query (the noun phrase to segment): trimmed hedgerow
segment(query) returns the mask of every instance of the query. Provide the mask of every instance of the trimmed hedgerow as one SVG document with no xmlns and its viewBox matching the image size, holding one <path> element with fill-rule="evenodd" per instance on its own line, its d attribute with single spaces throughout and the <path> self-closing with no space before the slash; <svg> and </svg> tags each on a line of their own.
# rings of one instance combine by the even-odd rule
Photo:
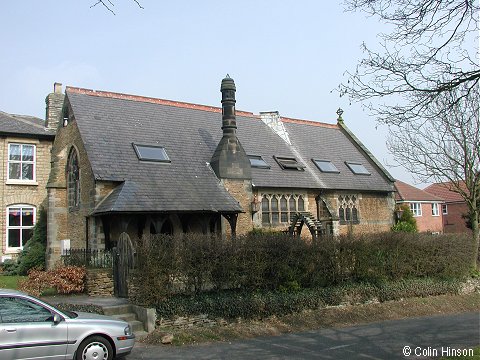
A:
<svg viewBox="0 0 480 360">
<path fill-rule="evenodd" d="M 152 304 L 176 294 L 199 294 L 206 291 L 240 290 L 244 292 L 266 292 L 270 291 L 293 292 L 304 289 L 338 286 L 353 283 L 366 283 L 375 285 L 404 279 L 427 278 L 444 280 L 465 278 L 470 274 L 474 253 L 474 245 L 471 237 L 464 235 L 431 235 L 411 233 L 393 233 L 325 238 L 313 243 L 299 239 L 294 239 L 283 233 L 254 233 L 228 241 L 215 237 L 193 234 L 180 237 L 154 236 L 138 241 L 137 262 L 130 284 L 134 284 L 134 289 L 131 293 L 132 300 L 141 304 Z"/>
<path fill-rule="evenodd" d="M 170 318 L 177 316 L 191 316 L 203 314 L 207 314 L 211 317 L 234 318 L 261 318 L 275 315 L 279 316 L 306 310 L 346 304 L 357 304 L 372 301 L 384 301 L 412 297 L 421 297 L 445 294 L 457 294 L 460 288 L 460 281 L 455 281 L 428 279 L 413 279 L 373 285 L 367 283 L 355 284 L 351 283 L 338 286 L 300 290 L 295 292 L 273 291 L 257 291 L 253 292 L 239 291 L 208 292 L 195 295 L 176 295 L 158 302 L 156 308 L 158 317 Z"/>
</svg>

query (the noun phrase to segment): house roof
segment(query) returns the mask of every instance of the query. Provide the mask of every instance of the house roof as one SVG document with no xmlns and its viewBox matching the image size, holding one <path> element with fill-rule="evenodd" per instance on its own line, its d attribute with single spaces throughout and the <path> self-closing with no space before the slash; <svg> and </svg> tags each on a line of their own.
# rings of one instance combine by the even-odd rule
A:
<svg viewBox="0 0 480 360">
<path fill-rule="evenodd" d="M 202 211 L 240 211 L 241 207 L 222 186 L 208 164 L 222 136 L 221 125 L 221 108 L 122 94 L 67 87 L 66 94 L 85 145 L 95 178 L 100 180 L 125 182 L 98 206 L 97 212 L 120 211 L 179 211 L 188 209 Z M 252 168 L 252 180 L 254 187 L 265 188 L 325 189 L 344 189 L 360 191 L 393 191 L 392 183 L 384 173 L 338 125 L 282 118 L 293 144 L 288 144 L 262 121 L 260 117 L 244 111 L 237 111 L 238 137 L 248 155 L 260 155 L 271 169 Z M 139 161 L 131 143 L 164 146 L 171 163 L 160 163 Z M 294 157 L 306 166 L 305 171 L 282 170 L 275 160 L 274 156 Z M 323 173 L 312 163 L 312 158 L 328 159 L 334 162 L 341 173 Z M 361 162 L 372 175 L 354 175 L 344 161 Z"/>
<path fill-rule="evenodd" d="M 452 186 L 452 182 L 442 182 L 436 183 L 430 185 L 424 189 L 427 192 L 444 199 L 446 203 L 459 202 L 463 202 L 465 201 L 461 196 L 461 195 L 457 193 L 450 190 Z M 460 182 L 460 186 L 466 189 L 464 182 Z"/>
<path fill-rule="evenodd" d="M 10 114 L 0 111 L 0 135 L 9 136 L 15 136 L 33 138 L 53 139 L 55 135 L 55 132 L 45 128 L 45 121 L 39 118 L 23 115 Z"/>
<path fill-rule="evenodd" d="M 396 201 L 402 201 L 406 202 L 417 201 L 440 202 L 444 202 L 443 198 L 433 195 L 430 193 L 398 180 L 395 183 L 396 192 L 395 197 Z"/>
</svg>

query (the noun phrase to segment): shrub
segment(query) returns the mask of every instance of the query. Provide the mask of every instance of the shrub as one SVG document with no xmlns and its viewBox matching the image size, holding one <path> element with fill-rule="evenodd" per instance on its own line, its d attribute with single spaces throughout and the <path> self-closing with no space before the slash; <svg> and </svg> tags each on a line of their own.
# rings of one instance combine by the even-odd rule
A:
<svg viewBox="0 0 480 360">
<path fill-rule="evenodd" d="M 28 278 L 19 283 L 19 289 L 35 296 L 39 296 L 48 289 L 53 288 L 60 294 L 67 294 L 83 292 L 86 273 L 85 268 L 73 266 L 64 266 L 51 270 L 45 271 L 34 269 L 30 270 L 28 274 Z"/>
<path fill-rule="evenodd" d="M 385 301 L 411 297 L 421 297 L 444 294 L 457 294 L 460 287 L 460 281 L 444 281 L 425 278 L 427 279 L 412 279 L 374 285 L 366 283 L 351 283 L 335 286 L 322 288 L 304 289 L 294 292 L 268 291 L 260 291 L 250 292 L 238 290 L 234 291 L 211 292 L 194 295 L 178 295 L 159 301 L 155 304 L 158 317 L 191 316 L 205 314 L 211 317 L 233 318 L 261 318 L 274 315 L 279 316 L 311 309 L 316 309 L 328 306 L 335 306 L 343 304 L 354 304 L 365 303 L 369 301 Z"/>
<path fill-rule="evenodd" d="M 18 263 L 16 259 L 6 259 L 2 264 L 2 275 L 7 275 L 11 276 L 18 275 Z"/>
<path fill-rule="evenodd" d="M 407 204 L 404 204 L 399 207 L 403 212 L 401 217 L 396 224 L 392 227 L 392 231 L 397 232 L 418 232 L 417 224 L 412 212 L 410 208 Z"/>
<path fill-rule="evenodd" d="M 39 218 L 34 227 L 31 238 L 28 240 L 19 256 L 17 274 L 20 275 L 27 275 L 28 271 L 33 268 L 40 269 L 45 269 L 45 258 L 47 235 L 47 211 L 41 206 L 39 213 Z"/>
<path fill-rule="evenodd" d="M 315 242 L 309 242 L 280 233 L 265 234 L 257 233 L 227 241 L 214 237 L 195 234 L 182 237 L 158 236 L 143 239 L 137 251 L 137 265 L 130 283 L 135 284 L 135 290 L 132 294 L 132 300 L 143 303 L 153 303 L 179 293 L 189 295 L 209 291 L 220 291 L 224 290 L 296 292 L 301 289 L 337 286 L 354 283 L 366 283 L 376 285 L 386 282 L 412 278 L 461 279 L 470 276 L 474 245 L 472 238 L 466 235 L 445 235 L 433 236 L 425 234 L 398 232 L 323 238 Z"/>
</svg>

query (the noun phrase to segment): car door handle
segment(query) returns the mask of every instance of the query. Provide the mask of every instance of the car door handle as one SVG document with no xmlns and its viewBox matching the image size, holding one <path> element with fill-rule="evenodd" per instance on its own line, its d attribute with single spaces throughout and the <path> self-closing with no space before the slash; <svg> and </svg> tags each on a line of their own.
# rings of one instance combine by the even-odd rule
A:
<svg viewBox="0 0 480 360">
<path fill-rule="evenodd" d="M 5 328 L 5 331 L 8 333 L 13 333 L 17 331 L 17 329 L 15 328 Z"/>
</svg>

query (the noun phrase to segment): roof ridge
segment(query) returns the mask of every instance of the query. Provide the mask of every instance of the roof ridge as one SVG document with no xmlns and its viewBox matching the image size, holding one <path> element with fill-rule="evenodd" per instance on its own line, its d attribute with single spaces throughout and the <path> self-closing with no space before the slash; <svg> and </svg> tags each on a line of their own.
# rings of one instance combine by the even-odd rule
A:
<svg viewBox="0 0 480 360">
<path fill-rule="evenodd" d="M 299 119 L 286 117 L 281 116 L 281 120 L 288 123 L 302 124 L 316 126 L 328 128 L 339 129 L 338 125 L 336 124 L 332 124 L 321 122 L 310 120 Z"/>
<path fill-rule="evenodd" d="M 222 113 L 222 108 L 213 106 L 192 103 L 172 100 L 157 98 L 136 95 L 113 92 L 105 91 L 100 91 L 76 87 L 67 86 L 65 91 L 81 94 L 93 96 L 111 98 L 134 101 L 143 102 L 186 108 L 219 113 Z M 253 117 L 258 117 L 251 112 L 237 110 L 236 114 L 240 116 Z"/>
</svg>

